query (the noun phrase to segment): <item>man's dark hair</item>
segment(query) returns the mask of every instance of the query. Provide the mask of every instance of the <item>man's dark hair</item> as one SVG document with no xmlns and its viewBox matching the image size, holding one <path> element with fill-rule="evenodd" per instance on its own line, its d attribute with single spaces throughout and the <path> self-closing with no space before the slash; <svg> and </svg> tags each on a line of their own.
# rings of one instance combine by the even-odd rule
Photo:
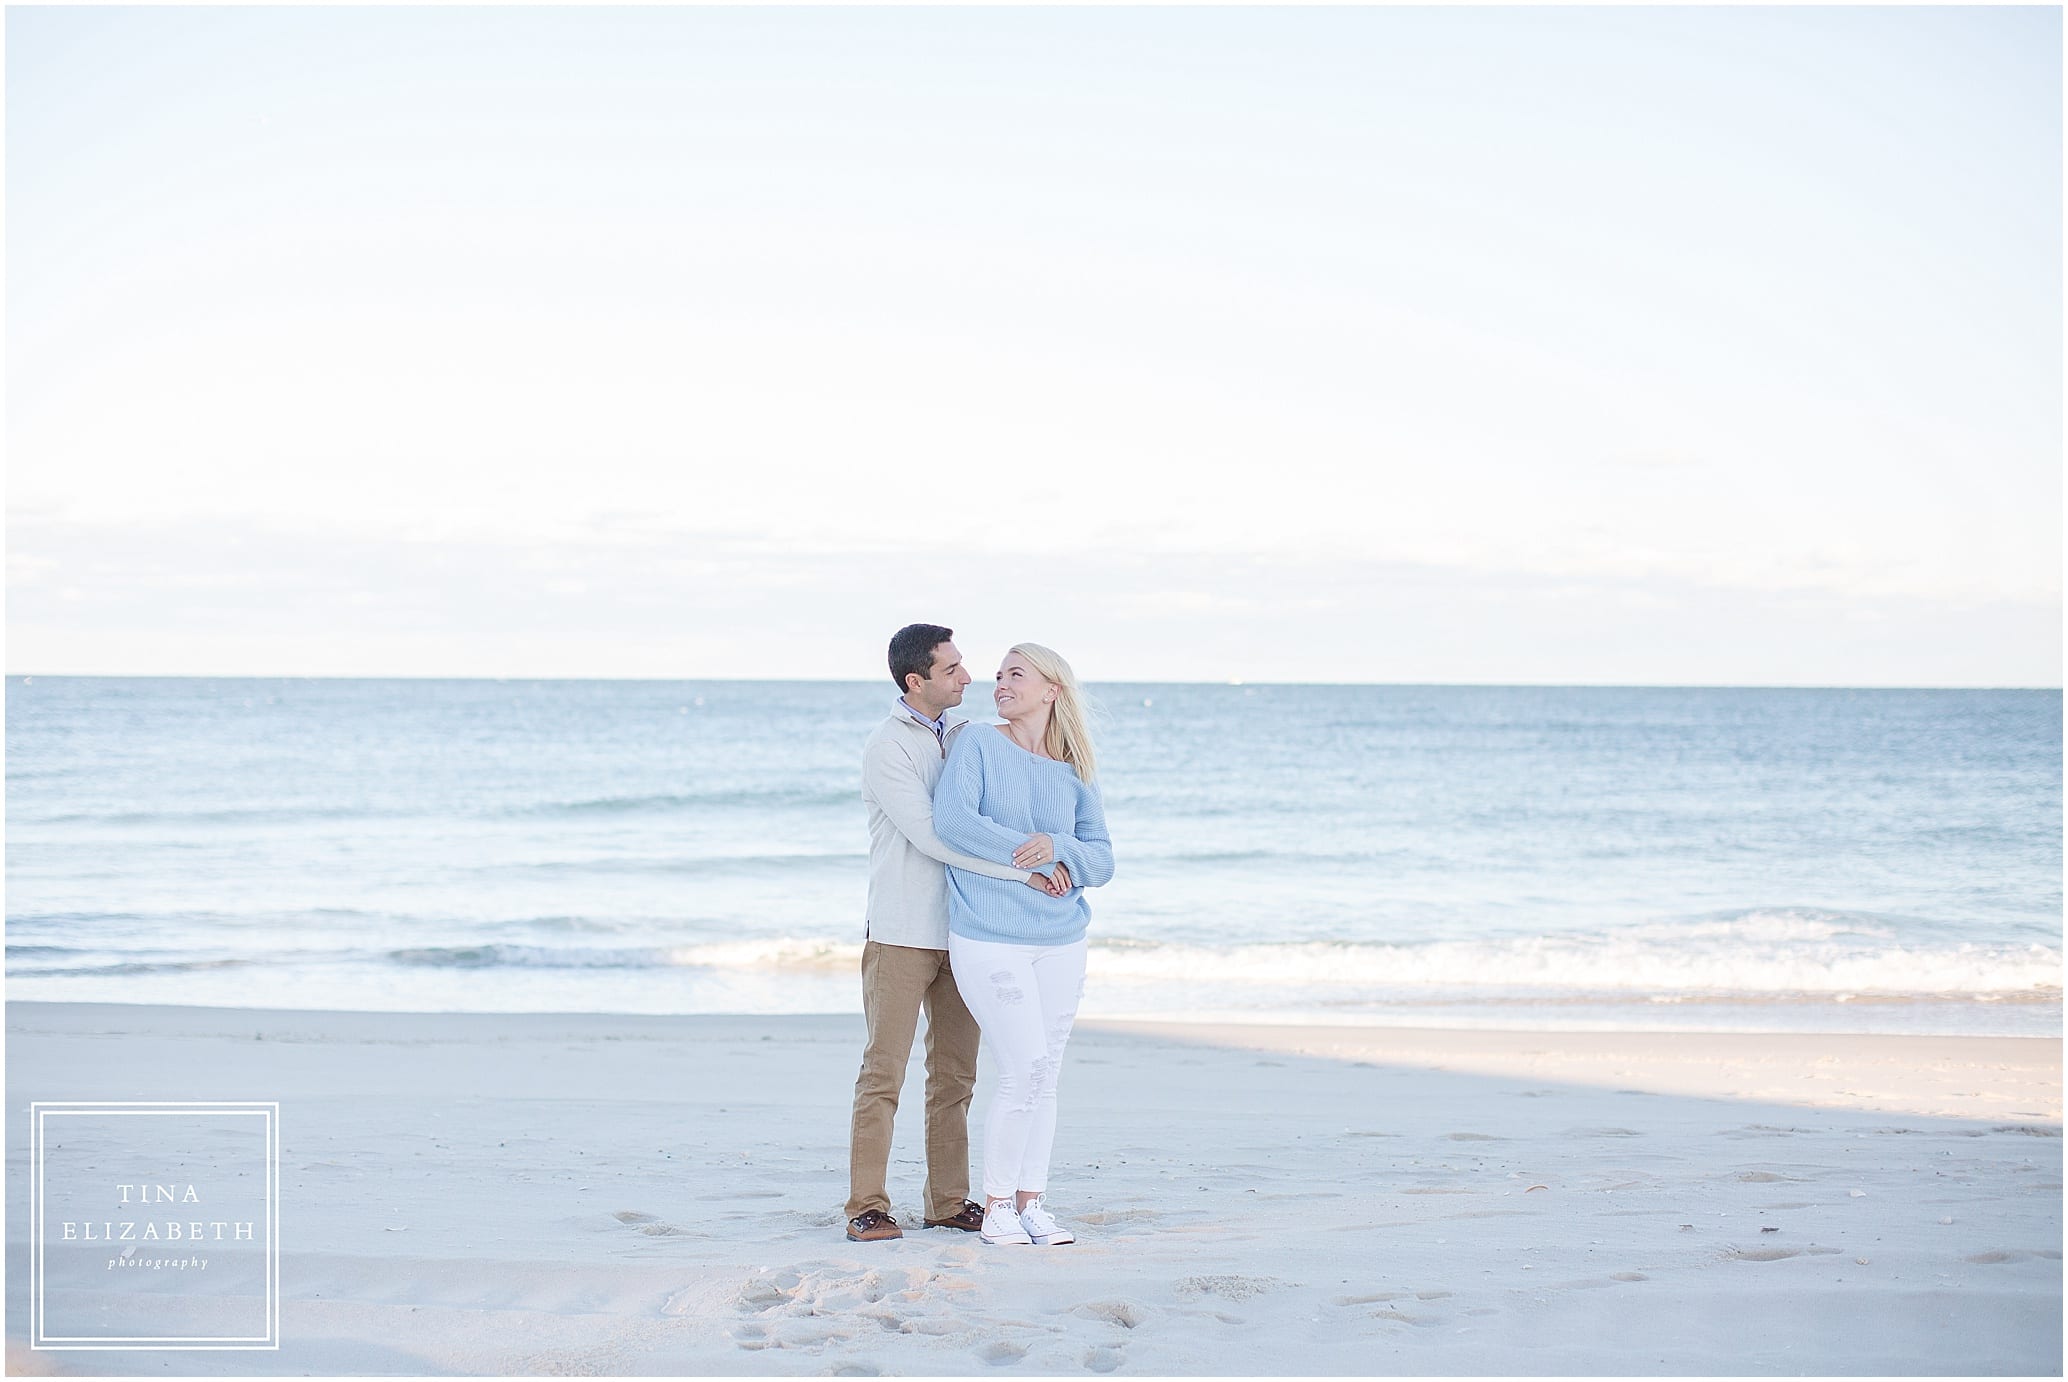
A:
<svg viewBox="0 0 2068 1382">
<path fill-rule="evenodd" d="M 911 691 L 905 677 L 917 673 L 923 680 L 929 678 L 932 670 L 934 650 L 941 644 L 953 639 L 953 631 L 945 627 L 924 623 L 909 625 L 899 630 L 890 640 L 888 652 L 889 671 L 902 694 Z"/>
</svg>

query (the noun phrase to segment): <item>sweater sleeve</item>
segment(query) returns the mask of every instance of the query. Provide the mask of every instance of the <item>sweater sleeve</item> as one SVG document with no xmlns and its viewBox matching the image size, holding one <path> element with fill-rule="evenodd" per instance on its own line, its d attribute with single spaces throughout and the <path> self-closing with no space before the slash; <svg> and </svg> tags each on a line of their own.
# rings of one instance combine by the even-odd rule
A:
<svg viewBox="0 0 2068 1382">
<path fill-rule="evenodd" d="M 1030 874 L 1010 866 L 1011 849 L 1006 852 L 1003 864 L 952 849 L 937 833 L 934 804 L 928 797 L 919 772 L 903 749 L 891 739 L 872 742 L 864 758 L 864 775 L 875 801 L 898 831 L 920 852 L 946 865 L 995 878 L 1024 883 Z"/>
<path fill-rule="evenodd" d="M 1096 786 L 1081 783 L 1073 835 L 1053 837 L 1057 859 L 1067 866 L 1074 884 L 1089 887 L 1107 884 L 1114 875 L 1114 861 L 1100 793 Z"/>
<path fill-rule="evenodd" d="M 965 730 L 951 749 L 934 794 L 933 819 L 936 830 L 948 845 L 980 857 L 1009 863 L 1013 854 L 1029 837 L 1027 832 L 1012 829 L 980 813 L 984 782 L 983 757 Z M 1036 871 L 1046 875 L 1052 864 Z"/>
</svg>

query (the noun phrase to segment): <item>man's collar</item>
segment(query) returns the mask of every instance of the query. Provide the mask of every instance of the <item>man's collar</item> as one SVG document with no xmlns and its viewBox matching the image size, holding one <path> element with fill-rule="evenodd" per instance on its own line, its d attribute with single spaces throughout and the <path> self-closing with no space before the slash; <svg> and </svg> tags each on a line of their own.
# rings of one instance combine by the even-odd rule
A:
<svg viewBox="0 0 2068 1382">
<path fill-rule="evenodd" d="M 957 723 L 945 709 L 938 719 L 929 719 L 914 708 L 901 696 L 894 701 L 894 707 L 897 712 L 939 733 L 943 733 Z"/>
</svg>

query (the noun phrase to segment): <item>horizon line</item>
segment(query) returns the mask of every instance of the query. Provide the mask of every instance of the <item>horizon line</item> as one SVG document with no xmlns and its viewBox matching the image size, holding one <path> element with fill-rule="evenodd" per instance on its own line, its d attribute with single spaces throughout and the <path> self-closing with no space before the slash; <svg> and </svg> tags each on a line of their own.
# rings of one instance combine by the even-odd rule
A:
<svg viewBox="0 0 2068 1382">
<path fill-rule="evenodd" d="M 1375 681 L 1367 680 L 1272 681 L 1247 678 L 1183 679 L 1116 678 L 1084 681 L 1086 686 L 1283 687 L 1362 687 L 1412 689 L 1669 690 L 1927 691 L 2063 691 L 2061 684 L 1941 684 L 1752 682 L 1732 683 L 1692 682 Z M 813 685 L 868 685 L 884 678 L 669 676 L 573 676 L 396 674 L 192 673 L 18 673 L 11 670 L 0 674 L 9 682 L 32 683 L 35 679 L 297 681 L 332 681 L 509 682 L 694 683 Z"/>
</svg>

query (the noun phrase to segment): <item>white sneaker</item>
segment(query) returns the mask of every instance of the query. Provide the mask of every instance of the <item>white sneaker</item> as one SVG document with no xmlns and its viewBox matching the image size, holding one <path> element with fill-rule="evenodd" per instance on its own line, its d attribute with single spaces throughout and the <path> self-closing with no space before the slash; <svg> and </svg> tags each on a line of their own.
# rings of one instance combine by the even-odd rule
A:
<svg viewBox="0 0 2068 1382">
<path fill-rule="evenodd" d="M 1012 1201 L 1009 1199 L 988 1205 L 980 1234 L 983 1243 L 998 1245 L 1003 1244 L 1031 1245 L 1034 1241 L 1022 1226 L 1020 1218 L 1014 1211 Z"/>
<path fill-rule="evenodd" d="M 1074 1234 L 1062 1228 L 1046 1209 L 1041 1196 L 1037 1195 L 1019 1213 L 1019 1223 L 1031 1243 L 1039 1245 L 1055 1245 L 1074 1243 Z"/>
</svg>

